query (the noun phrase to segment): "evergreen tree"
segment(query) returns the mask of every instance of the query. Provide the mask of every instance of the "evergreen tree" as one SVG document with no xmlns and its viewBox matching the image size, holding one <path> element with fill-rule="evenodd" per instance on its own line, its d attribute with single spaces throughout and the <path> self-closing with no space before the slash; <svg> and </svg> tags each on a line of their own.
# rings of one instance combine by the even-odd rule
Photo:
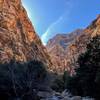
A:
<svg viewBox="0 0 100 100">
<path fill-rule="evenodd" d="M 97 36 L 93 38 L 87 46 L 87 49 L 85 53 L 80 55 L 79 59 L 78 60 L 79 68 L 76 69 L 76 75 L 71 78 L 69 82 L 67 87 L 68 87 L 71 92 L 76 95 L 86 96 L 90 96 L 96 98 L 98 100 L 100 100 L 100 95 L 99 97 L 100 93 L 100 36 Z M 75 86 L 76 85 L 78 86 Z"/>
</svg>

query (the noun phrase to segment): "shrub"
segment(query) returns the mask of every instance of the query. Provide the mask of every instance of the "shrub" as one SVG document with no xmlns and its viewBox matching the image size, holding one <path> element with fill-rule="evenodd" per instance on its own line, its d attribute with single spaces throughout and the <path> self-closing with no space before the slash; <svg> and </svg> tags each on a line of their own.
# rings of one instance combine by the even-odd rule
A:
<svg viewBox="0 0 100 100">
<path fill-rule="evenodd" d="M 68 82 L 70 78 L 70 75 L 66 70 L 63 75 L 58 76 L 54 81 L 51 87 L 52 89 L 58 92 L 61 92 L 65 90 L 67 86 L 67 82 Z"/>
<path fill-rule="evenodd" d="M 100 36 L 97 36 L 92 39 L 91 40 L 89 44 L 87 44 L 87 51 L 83 54 L 81 54 L 78 60 L 79 68 L 76 69 L 76 75 L 72 77 L 68 83 L 67 87 L 70 91 L 71 93 L 75 95 L 88 96 L 96 98 L 96 100 L 100 100 Z"/>
<path fill-rule="evenodd" d="M 9 64 L 5 63 L 7 64 L 0 64 L 0 98 L 2 98 L 2 100 L 9 100 L 7 99 L 13 100 L 19 98 L 21 100 L 38 100 L 38 97 L 36 95 L 36 91 L 32 91 L 38 87 L 39 82 L 42 82 L 44 79 L 46 75 L 46 72 L 45 67 L 42 62 L 37 61 L 33 61 L 26 63 L 24 63 L 24 64 L 13 61 L 12 60 Z"/>
<path fill-rule="evenodd" d="M 64 81 L 62 79 L 58 78 L 57 79 L 56 78 L 52 84 L 51 88 L 57 92 L 62 92 L 64 89 Z"/>
</svg>

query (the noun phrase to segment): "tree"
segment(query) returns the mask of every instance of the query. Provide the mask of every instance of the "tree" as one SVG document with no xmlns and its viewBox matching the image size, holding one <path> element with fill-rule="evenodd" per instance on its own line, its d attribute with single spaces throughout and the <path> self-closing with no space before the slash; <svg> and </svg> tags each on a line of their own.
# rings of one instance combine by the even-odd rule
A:
<svg viewBox="0 0 100 100">
<path fill-rule="evenodd" d="M 68 80 L 69 82 L 70 77 L 70 73 L 66 71 L 65 71 L 63 75 L 58 75 L 58 76 L 54 81 L 51 87 L 52 89 L 58 92 L 61 92 L 65 90 L 67 85 Z"/>
<path fill-rule="evenodd" d="M 97 37 L 92 38 L 89 44 L 87 44 L 87 49 L 85 53 L 80 55 L 80 57 L 78 59 L 79 68 L 76 69 L 76 75 L 72 77 L 68 84 L 68 86 L 67 86 L 69 89 L 74 95 L 89 96 L 96 98 L 98 100 L 100 100 L 100 95 L 99 97 L 100 93 L 100 36 L 95 36 Z M 78 85 L 78 87 L 76 86 L 74 85 Z"/>
<path fill-rule="evenodd" d="M 45 65 L 41 62 L 37 61 L 31 61 L 27 63 L 22 63 L 16 62 L 13 60 L 8 64 L 9 63 L 1 64 L 0 65 L 0 98 L 2 98 L 2 100 L 9 100 L 7 99 L 14 100 L 16 99 L 21 100 L 38 100 L 38 98 L 36 94 L 36 90 L 35 92 L 34 89 L 37 89 L 39 82 L 41 82 L 45 79 L 46 75 Z"/>
<path fill-rule="evenodd" d="M 70 79 L 70 72 L 66 71 L 65 71 L 63 75 L 64 87 L 64 89 L 68 88 L 66 87 L 68 82 Z"/>
</svg>

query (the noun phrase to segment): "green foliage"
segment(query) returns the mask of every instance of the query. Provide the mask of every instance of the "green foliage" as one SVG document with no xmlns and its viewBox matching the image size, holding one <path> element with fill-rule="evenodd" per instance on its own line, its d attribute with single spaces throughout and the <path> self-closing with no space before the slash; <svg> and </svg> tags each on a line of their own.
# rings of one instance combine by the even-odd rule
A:
<svg viewBox="0 0 100 100">
<path fill-rule="evenodd" d="M 62 92 L 64 89 L 64 83 L 63 79 L 58 78 L 56 79 L 55 79 L 51 87 L 51 88 L 57 92 Z"/>
<path fill-rule="evenodd" d="M 9 100 L 7 99 L 13 100 L 17 98 L 20 98 L 20 100 L 38 100 L 38 97 L 36 96 L 36 92 L 32 90 L 39 88 L 38 87 L 38 84 L 44 80 L 46 76 L 46 72 L 45 67 L 42 62 L 36 61 L 32 61 L 27 63 L 21 64 L 23 63 L 18 63 L 14 61 L 12 61 L 8 64 L 0 64 L 0 98 L 4 98 L 1 100 Z"/>
<path fill-rule="evenodd" d="M 51 88 L 54 90 L 58 92 L 61 92 L 65 90 L 67 85 L 67 81 L 68 82 L 70 78 L 70 75 L 66 70 L 63 75 L 59 76 L 57 76 L 59 77 L 55 79 Z"/>
<path fill-rule="evenodd" d="M 70 79 L 70 73 L 67 71 L 65 71 L 63 75 L 64 87 L 65 90 L 67 88 L 67 84 Z"/>
<path fill-rule="evenodd" d="M 97 36 L 93 38 L 87 46 L 87 51 L 83 54 L 81 54 L 78 60 L 79 68 L 76 69 L 76 75 L 72 77 L 68 83 L 68 86 L 67 87 L 71 92 L 72 93 L 75 95 L 88 96 L 96 98 L 96 100 L 100 100 L 100 36 Z"/>
</svg>

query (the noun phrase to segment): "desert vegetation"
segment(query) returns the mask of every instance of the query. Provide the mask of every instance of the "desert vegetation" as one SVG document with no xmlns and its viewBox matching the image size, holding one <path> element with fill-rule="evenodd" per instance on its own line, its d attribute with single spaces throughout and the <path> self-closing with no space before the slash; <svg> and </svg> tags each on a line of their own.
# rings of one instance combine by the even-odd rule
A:
<svg viewBox="0 0 100 100">
<path fill-rule="evenodd" d="M 14 61 L 13 59 L 8 65 L 8 63 L 2 64 L 0 64 L 0 98 L 2 98 L 2 100 L 37 100 L 39 99 L 36 93 L 36 89 L 37 91 L 39 87 L 38 86 L 40 83 L 41 85 L 44 80 L 46 76 L 45 64 L 44 66 L 43 63 L 42 63 L 38 61 L 32 61 L 22 64 L 24 63 L 19 63 Z"/>
</svg>

